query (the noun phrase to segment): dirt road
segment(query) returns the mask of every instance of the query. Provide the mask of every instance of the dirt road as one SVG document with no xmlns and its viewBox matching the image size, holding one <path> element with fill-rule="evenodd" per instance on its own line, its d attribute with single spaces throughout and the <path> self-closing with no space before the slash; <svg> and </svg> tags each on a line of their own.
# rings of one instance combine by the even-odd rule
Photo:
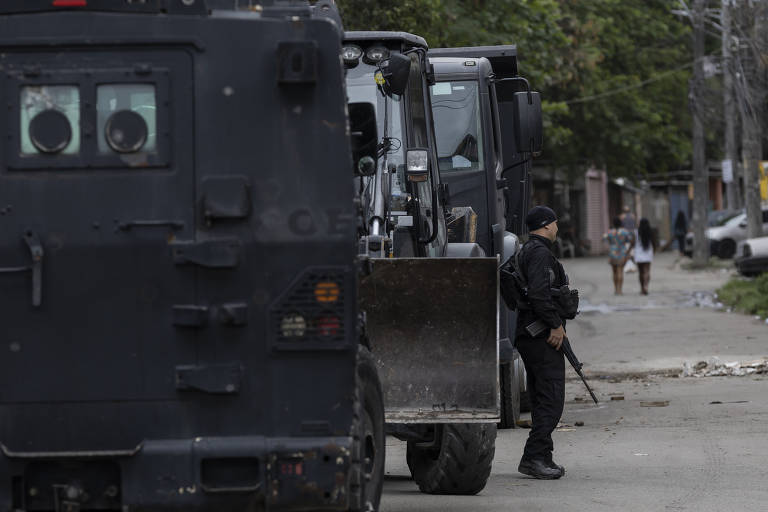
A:
<svg viewBox="0 0 768 512">
<path fill-rule="evenodd" d="M 602 404 L 590 405 L 580 381 L 569 379 L 563 425 L 554 435 L 556 460 L 567 468 L 567 475 L 559 481 L 537 481 L 519 474 L 516 470 L 528 430 L 520 429 L 499 431 L 493 473 L 486 489 L 476 497 L 422 496 L 408 476 L 403 442 L 388 440 L 387 475 L 382 511 L 552 511 L 768 510 L 768 488 L 765 484 L 765 462 L 768 458 L 768 374 L 739 377 L 665 377 L 658 373 L 677 374 L 685 360 L 695 362 L 717 356 L 724 360 L 746 360 L 768 355 L 768 326 L 750 317 L 714 310 L 714 290 L 728 280 L 728 271 L 715 270 L 691 272 L 680 269 L 674 255 L 664 254 L 653 264 L 650 296 L 640 296 L 635 274 L 628 274 L 624 296 L 614 296 L 608 266 L 603 259 L 565 260 L 565 267 L 584 300 L 583 313 L 568 326 L 568 333 Z"/>
</svg>

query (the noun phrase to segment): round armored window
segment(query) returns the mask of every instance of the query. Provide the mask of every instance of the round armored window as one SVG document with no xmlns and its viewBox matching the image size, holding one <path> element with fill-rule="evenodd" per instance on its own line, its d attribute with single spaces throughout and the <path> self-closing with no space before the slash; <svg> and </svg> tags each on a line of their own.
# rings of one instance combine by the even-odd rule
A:
<svg viewBox="0 0 768 512">
<path fill-rule="evenodd" d="M 105 126 L 105 137 L 107 142 L 112 149 L 119 153 L 130 153 L 139 151 L 147 141 L 148 133 L 148 129 L 145 119 L 139 114 L 130 110 L 121 110 L 111 115 L 108 119 Z"/>
<path fill-rule="evenodd" d="M 37 150 L 43 153 L 51 154 L 60 152 L 68 146 L 72 137 L 72 130 L 69 120 L 62 112 L 52 109 L 47 109 L 34 116 L 29 125 L 29 136 L 32 143 Z"/>
</svg>

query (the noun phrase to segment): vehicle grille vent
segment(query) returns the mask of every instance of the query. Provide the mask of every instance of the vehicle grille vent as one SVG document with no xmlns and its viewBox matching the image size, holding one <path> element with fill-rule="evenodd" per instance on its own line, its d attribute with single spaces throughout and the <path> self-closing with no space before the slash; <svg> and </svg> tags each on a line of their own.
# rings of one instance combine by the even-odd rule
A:
<svg viewBox="0 0 768 512">
<path fill-rule="evenodd" d="M 273 305 L 270 315 L 270 328 L 272 337 L 279 345 L 296 344 L 297 348 L 308 343 L 327 344 L 336 344 L 345 340 L 347 327 L 345 323 L 346 300 L 347 296 L 346 269 L 326 268 L 311 268 L 296 279 L 285 294 Z"/>
</svg>

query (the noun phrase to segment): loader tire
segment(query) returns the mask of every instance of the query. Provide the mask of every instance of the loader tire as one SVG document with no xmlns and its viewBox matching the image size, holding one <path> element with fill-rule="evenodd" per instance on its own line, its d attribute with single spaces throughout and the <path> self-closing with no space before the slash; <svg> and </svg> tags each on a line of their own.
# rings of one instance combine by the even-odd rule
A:
<svg viewBox="0 0 768 512">
<path fill-rule="evenodd" d="M 497 429 L 494 423 L 480 423 L 476 424 L 437 424 L 435 436 L 439 436 L 439 449 L 427 449 L 419 446 L 414 442 L 407 442 L 407 462 L 413 478 L 422 492 L 429 494 L 473 495 L 479 493 L 485 486 L 490 475 L 495 451 L 495 444 Z"/>
<path fill-rule="evenodd" d="M 520 416 L 520 401 L 521 385 L 519 381 L 520 377 L 520 372 L 516 370 L 515 361 L 500 364 L 499 368 L 500 372 L 500 421 L 498 425 L 498 429 L 503 429 L 516 428 L 518 420 Z"/>
<path fill-rule="evenodd" d="M 359 345 L 357 357 L 356 390 L 354 403 L 353 424 L 352 466 L 350 473 L 350 512 L 378 512 L 382 491 L 384 470 L 385 442 L 383 395 L 377 369 L 370 351 L 365 346 Z"/>
</svg>

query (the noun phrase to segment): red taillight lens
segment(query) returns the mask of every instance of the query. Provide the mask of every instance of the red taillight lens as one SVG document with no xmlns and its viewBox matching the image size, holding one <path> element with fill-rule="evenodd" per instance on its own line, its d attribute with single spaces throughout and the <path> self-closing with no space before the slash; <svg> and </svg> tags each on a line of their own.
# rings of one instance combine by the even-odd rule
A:
<svg viewBox="0 0 768 512">
<path fill-rule="evenodd" d="M 338 317 L 331 315 L 328 315 L 317 318 L 316 325 L 317 333 L 321 336 L 328 337 L 332 337 L 337 335 L 341 327 L 341 322 Z"/>
<path fill-rule="evenodd" d="M 57 7 L 87 7 L 87 0 L 53 0 L 52 6 Z"/>
</svg>

